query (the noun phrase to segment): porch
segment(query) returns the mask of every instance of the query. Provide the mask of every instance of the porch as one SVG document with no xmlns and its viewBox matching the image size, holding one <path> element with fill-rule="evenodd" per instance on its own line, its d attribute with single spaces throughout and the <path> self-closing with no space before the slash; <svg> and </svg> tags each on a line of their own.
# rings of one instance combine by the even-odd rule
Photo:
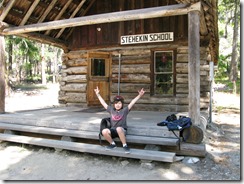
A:
<svg viewBox="0 0 244 184">
<path fill-rule="evenodd" d="M 70 106 L 68 107 L 62 107 L 33 110 L 21 111 L 10 113 L 0 114 L 0 140 L 41 146 L 52 147 L 56 149 L 64 149 L 82 152 L 131 158 L 149 160 L 153 160 L 165 162 L 174 162 L 182 159 L 182 156 L 195 156 L 204 157 L 206 153 L 205 143 L 195 144 L 182 142 L 178 140 L 172 132 L 168 131 L 167 127 L 161 127 L 157 126 L 157 123 L 163 121 L 166 117 L 175 112 L 164 112 L 166 113 L 147 111 L 131 111 L 127 118 L 128 130 L 127 141 L 131 149 L 131 154 L 125 154 L 121 148 L 119 140 L 117 138 L 118 146 L 117 150 L 107 151 L 102 147 L 108 144 L 104 139 L 101 146 L 98 139 L 99 127 L 101 119 L 108 116 L 108 114 L 103 108 L 93 108 L 87 109 L 74 106 Z M 183 113 L 182 113 L 179 115 L 188 115 Z"/>
</svg>

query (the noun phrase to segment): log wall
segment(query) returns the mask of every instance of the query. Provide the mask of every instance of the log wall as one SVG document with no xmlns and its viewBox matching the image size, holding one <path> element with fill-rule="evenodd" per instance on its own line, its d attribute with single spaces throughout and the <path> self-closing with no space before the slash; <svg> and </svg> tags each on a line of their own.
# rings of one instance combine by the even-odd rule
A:
<svg viewBox="0 0 244 184">
<path fill-rule="evenodd" d="M 145 95 L 137 102 L 133 108 L 135 110 L 161 111 L 178 112 L 188 112 L 188 91 L 189 93 L 188 84 L 188 46 L 183 46 L 167 45 L 167 49 L 176 49 L 176 61 L 175 65 L 176 77 L 176 95 L 171 97 L 155 96 L 150 96 L 151 76 L 152 50 L 156 50 L 158 48 L 166 48 L 166 45 L 157 45 L 155 46 L 135 46 L 99 49 L 98 52 L 107 52 L 111 53 L 112 60 L 111 73 L 111 95 L 110 93 L 111 100 L 118 92 L 119 53 L 121 56 L 121 67 L 120 90 L 120 95 L 124 96 L 127 105 L 137 94 L 139 89 L 144 88 L 146 91 Z M 82 50 L 78 51 L 72 51 L 63 55 L 62 76 L 60 83 L 59 101 L 61 104 L 72 105 L 78 105 L 83 107 L 87 106 L 86 96 L 87 90 L 87 69 L 88 67 L 87 50 Z M 200 104 L 201 110 L 206 110 L 209 105 L 209 92 L 210 88 L 209 77 L 209 65 L 207 61 L 208 49 L 202 47 L 200 55 L 200 88 L 201 95 Z M 94 52 L 95 50 L 88 50 Z"/>
</svg>

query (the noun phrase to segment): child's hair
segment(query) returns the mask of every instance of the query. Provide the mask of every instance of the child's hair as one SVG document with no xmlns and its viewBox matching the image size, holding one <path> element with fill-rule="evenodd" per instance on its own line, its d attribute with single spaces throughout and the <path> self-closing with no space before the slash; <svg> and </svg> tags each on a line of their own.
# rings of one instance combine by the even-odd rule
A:
<svg viewBox="0 0 244 184">
<path fill-rule="evenodd" d="M 114 102 L 115 103 L 121 101 L 123 105 L 124 103 L 124 98 L 123 97 L 118 95 L 119 96 L 115 96 L 114 99 L 113 103 Z"/>
</svg>

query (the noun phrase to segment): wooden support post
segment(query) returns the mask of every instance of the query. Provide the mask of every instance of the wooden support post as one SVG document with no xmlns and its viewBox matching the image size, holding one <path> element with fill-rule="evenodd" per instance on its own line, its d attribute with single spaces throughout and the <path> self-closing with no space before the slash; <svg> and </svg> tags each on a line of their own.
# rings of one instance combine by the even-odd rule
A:
<svg viewBox="0 0 244 184">
<path fill-rule="evenodd" d="M 188 73 L 189 93 L 189 117 L 191 117 L 193 124 L 198 125 L 200 125 L 200 36 L 199 31 L 200 23 L 199 12 L 194 10 L 195 11 L 192 11 L 188 12 L 188 42 L 189 46 L 188 57 Z"/>
<path fill-rule="evenodd" d="M 0 113 L 5 113 L 5 46 L 4 37 L 2 36 L 0 36 Z"/>
</svg>

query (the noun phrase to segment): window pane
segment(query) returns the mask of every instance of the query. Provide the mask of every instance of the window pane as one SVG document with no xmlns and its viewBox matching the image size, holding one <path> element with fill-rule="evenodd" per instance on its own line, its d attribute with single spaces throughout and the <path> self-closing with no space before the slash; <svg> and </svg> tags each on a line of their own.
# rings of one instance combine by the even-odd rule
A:
<svg viewBox="0 0 244 184">
<path fill-rule="evenodd" d="M 154 54 L 154 94 L 157 95 L 174 95 L 174 84 L 173 75 L 174 77 L 173 62 L 174 58 L 173 57 L 173 51 L 155 51 Z"/>
<path fill-rule="evenodd" d="M 155 71 L 156 73 L 161 72 L 172 72 L 172 56 L 173 58 L 172 52 L 156 52 L 155 55 Z"/>
<path fill-rule="evenodd" d="M 159 75 L 159 74 L 155 76 L 155 94 L 171 94 L 172 96 L 173 92 L 173 75 L 171 74 L 163 74 Z"/>
<path fill-rule="evenodd" d="M 105 76 L 105 59 L 92 59 L 91 62 L 92 62 L 91 65 L 91 72 L 92 76 Z"/>
</svg>

